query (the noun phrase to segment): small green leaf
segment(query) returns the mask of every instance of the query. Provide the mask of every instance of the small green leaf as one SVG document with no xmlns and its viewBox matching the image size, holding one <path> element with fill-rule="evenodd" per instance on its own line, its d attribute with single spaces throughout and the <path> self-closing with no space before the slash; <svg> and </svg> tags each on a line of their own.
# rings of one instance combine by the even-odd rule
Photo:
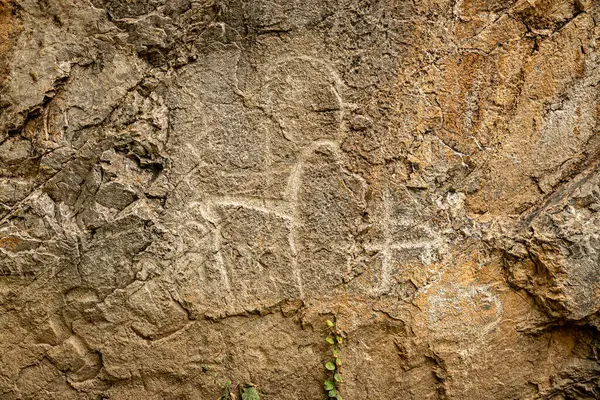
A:
<svg viewBox="0 0 600 400">
<path fill-rule="evenodd" d="M 256 388 L 252 386 L 247 387 L 242 389 L 242 395 L 241 393 L 242 400 L 260 400 L 259 394 Z"/>
<path fill-rule="evenodd" d="M 337 396 L 337 391 L 335 389 L 328 391 L 328 396 L 334 398 Z"/>
<path fill-rule="evenodd" d="M 338 382 L 342 382 L 342 378 L 339 374 L 339 373 L 336 372 L 334 375 L 334 380 Z"/>
<path fill-rule="evenodd" d="M 324 381 L 324 388 L 327 392 L 328 391 L 335 389 L 335 385 L 333 381 L 329 380 L 325 380 L 327 381 Z"/>
<path fill-rule="evenodd" d="M 342 362 L 340 358 L 336 358 L 335 361 L 335 362 L 337 366 L 341 366 L 342 364 Z"/>
<path fill-rule="evenodd" d="M 327 362 L 325 365 L 326 369 L 332 371 L 336 369 L 336 366 L 331 362 Z"/>
<path fill-rule="evenodd" d="M 328 320 L 327 319 L 326 323 L 329 328 L 330 326 L 330 328 L 334 326 L 334 323 L 332 321 Z"/>
<path fill-rule="evenodd" d="M 326 340 L 326 342 L 332 345 L 334 344 L 334 340 L 330 337 L 328 337 L 324 340 Z"/>
<path fill-rule="evenodd" d="M 333 356 L 337 358 L 339 355 L 339 350 L 335 348 L 333 350 Z"/>
<path fill-rule="evenodd" d="M 341 395 L 339 394 L 336 395 L 336 400 L 343 400 Z"/>
<path fill-rule="evenodd" d="M 343 340 L 344 339 L 340 336 L 336 336 L 337 342 L 341 344 Z"/>
</svg>

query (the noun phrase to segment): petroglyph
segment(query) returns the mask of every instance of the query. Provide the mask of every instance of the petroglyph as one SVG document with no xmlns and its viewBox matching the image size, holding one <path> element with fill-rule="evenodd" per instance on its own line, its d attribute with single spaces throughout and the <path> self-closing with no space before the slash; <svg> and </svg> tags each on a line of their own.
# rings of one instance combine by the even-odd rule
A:
<svg viewBox="0 0 600 400">
<path fill-rule="evenodd" d="M 262 400 L 307 400 L 323 397 L 324 320 L 333 318 L 343 337 L 341 396 L 353 399 L 563 399 L 600 398 L 598 257 L 600 253 L 598 167 L 598 37 L 599 5 L 591 0 L 490 1 L 226 0 L 0 0 L 0 125 L 0 396 L 3 400 L 156 399 L 217 399 L 223 382 L 256 384 Z"/>
<path fill-rule="evenodd" d="M 366 185 L 363 179 L 342 167 L 340 144 L 342 139 L 342 129 L 344 104 L 339 92 L 340 79 L 330 69 L 324 61 L 309 57 L 294 57 L 280 60 L 268 68 L 268 78 L 262 90 L 267 115 L 262 116 L 266 124 L 273 118 L 280 128 L 282 137 L 273 139 L 274 132 L 254 129 L 251 134 L 261 136 L 263 155 L 256 164 L 240 169 L 241 165 L 230 164 L 233 168 L 227 168 L 228 153 L 218 152 L 219 164 L 211 161 L 211 139 L 182 143 L 183 149 L 192 146 L 191 154 L 198 154 L 200 164 L 184 176 L 185 186 L 179 185 L 186 191 L 199 194 L 187 200 L 192 208 L 197 207 L 213 237 L 211 249 L 213 260 L 222 276 L 221 283 L 237 309 L 243 304 L 248 308 L 266 305 L 261 296 L 271 297 L 271 304 L 286 298 L 304 298 L 306 287 L 322 292 L 329 277 L 335 276 L 338 282 L 346 269 L 347 261 L 340 253 L 353 245 L 349 227 L 340 239 L 337 259 L 320 259 L 319 263 L 331 264 L 338 272 L 329 271 L 326 276 L 311 272 L 318 264 L 306 266 L 316 243 L 312 244 L 311 232 L 322 232 L 322 241 L 341 225 L 341 220 L 332 221 L 330 216 L 321 216 L 320 221 L 313 221 L 314 217 L 303 189 L 315 179 L 314 173 L 323 168 L 331 170 L 326 179 L 332 180 L 332 194 L 342 189 L 344 198 L 351 198 L 362 204 Z M 249 235 L 265 239 L 278 224 L 284 231 L 278 241 L 286 240 L 276 246 L 280 253 L 271 261 L 276 263 L 268 267 L 268 282 L 259 279 L 265 272 L 265 265 L 247 237 L 243 252 L 233 238 L 224 239 L 224 229 L 229 229 L 248 217 L 246 224 L 253 227 Z M 183 130 L 211 130 L 202 122 L 207 120 L 207 113 L 216 113 L 230 120 L 230 113 L 214 106 L 200 108 L 196 99 L 191 108 L 181 107 Z M 230 181 L 214 180 L 214 184 L 198 177 L 204 171 L 219 170 L 219 179 L 236 178 L 243 184 L 250 183 L 240 191 Z M 308 125 L 304 123 L 307 112 L 319 117 Z M 280 164 L 281 175 L 273 176 L 273 168 Z M 284 148 L 287 160 L 274 152 Z M 193 252 L 207 252 L 201 245 Z M 288 289 L 291 275 L 295 289 Z M 200 111 L 198 123 L 192 115 Z M 351 220 L 358 218 L 358 208 Z M 214 179 L 207 172 L 206 179 Z M 271 190 L 263 189 L 266 183 Z M 280 293 L 273 297 L 268 293 Z M 256 114 L 250 119 L 256 121 Z M 215 80 L 221 79 L 221 73 Z"/>
<path fill-rule="evenodd" d="M 341 80 L 325 61 L 311 57 L 300 56 L 284 58 L 266 67 L 266 82 L 261 90 L 265 114 L 238 106 L 235 94 L 229 96 L 231 109 L 222 108 L 189 92 L 184 90 L 192 101 L 185 100 L 179 112 L 182 117 L 180 130 L 200 133 L 191 141 L 172 144 L 197 155 L 199 164 L 186 173 L 178 187 L 193 196 L 187 200 L 191 207 L 198 207 L 213 238 L 209 257 L 221 275 L 220 284 L 238 309 L 245 302 L 247 306 L 264 304 L 256 290 L 277 294 L 283 278 L 270 276 L 267 286 L 260 279 L 252 280 L 250 276 L 264 272 L 257 254 L 247 248 L 245 255 L 234 245 L 223 240 L 223 228 L 239 222 L 247 213 L 254 213 L 264 226 L 255 225 L 251 235 L 268 235 L 269 221 L 278 220 L 285 228 L 287 244 L 278 246 L 281 252 L 276 267 L 294 277 L 297 294 L 287 289 L 271 298 L 273 303 L 293 295 L 302 298 L 308 293 L 321 293 L 345 280 L 352 268 L 350 254 L 356 251 L 357 245 L 353 236 L 365 204 L 366 184 L 363 178 L 347 170 L 343 165 L 343 154 L 340 147 L 344 136 L 345 104 L 341 96 Z M 382 218 L 383 237 L 366 245 L 366 250 L 379 252 L 382 259 L 379 277 L 370 291 L 374 296 L 388 292 L 398 279 L 393 280 L 392 275 L 403 275 L 401 263 L 416 261 L 400 254 L 406 250 L 415 251 L 420 262 L 427 266 L 436 260 L 441 240 L 433 228 L 411 217 L 392 215 L 393 210 L 410 209 L 414 202 L 408 196 L 398 203 L 392 199 L 389 190 L 383 195 Z M 205 134 L 213 129 L 206 125 L 222 117 L 230 121 L 233 113 L 239 120 L 266 121 L 246 127 L 253 143 L 261 142 L 261 152 L 249 150 L 240 142 L 240 146 L 254 155 L 262 154 L 256 163 L 244 165 L 237 162 L 240 152 L 224 153 L 215 147 L 213 160 L 212 142 L 221 143 Z M 200 71 L 196 69 L 187 71 L 186 86 L 190 79 L 233 81 L 235 73 L 219 73 L 209 70 Z M 265 130 L 264 125 L 275 120 L 279 130 Z M 316 183 L 323 198 L 319 201 L 311 188 Z M 234 250 L 246 263 L 242 267 L 233 257 Z M 193 252 L 206 252 L 202 243 Z M 220 90 L 231 90 L 231 83 Z M 315 210 L 322 210 L 325 214 L 315 214 Z M 324 276 L 323 265 L 329 266 Z M 221 137 L 227 137 L 225 129 Z M 252 118 L 243 116 L 252 113 Z"/>
<path fill-rule="evenodd" d="M 341 126 L 344 115 L 344 104 L 339 91 L 342 82 L 337 75 L 324 60 L 303 56 L 282 59 L 272 65 L 267 71 L 268 80 L 264 90 L 264 97 L 267 111 L 277 122 L 285 139 L 302 146 L 318 140 L 339 140 L 342 132 Z"/>
<path fill-rule="evenodd" d="M 379 191 L 378 201 L 375 205 L 376 215 L 376 222 L 373 232 L 369 241 L 365 243 L 365 248 L 369 251 L 376 252 L 380 261 L 380 274 L 377 285 L 372 292 L 375 296 L 396 291 L 396 286 L 413 279 L 411 275 L 414 270 L 426 271 L 432 263 L 439 260 L 439 251 L 444 247 L 444 240 L 442 235 L 428 219 L 426 215 L 422 215 L 417 204 L 406 187 L 398 187 L 394 188 L 388 185 Z"/>
<path fill-rule="evenodd" d="M 452 284 L 441 287 L 439 293 L 428 297 L 429 304 L 428 315 L 430 330 L 443 330 L 440 334 L 448 339 L 452 337 L 451 332 L 463 331 L 467 330 L 470 334 L 469 341 L 478 339 L 488 334 L 496 326 L 503 315 L 503 306 L 498 294 L 494 293 L 495 289 L 493 285 L 485 285 L 464 287 L 459 284 Z"/>
</svg>

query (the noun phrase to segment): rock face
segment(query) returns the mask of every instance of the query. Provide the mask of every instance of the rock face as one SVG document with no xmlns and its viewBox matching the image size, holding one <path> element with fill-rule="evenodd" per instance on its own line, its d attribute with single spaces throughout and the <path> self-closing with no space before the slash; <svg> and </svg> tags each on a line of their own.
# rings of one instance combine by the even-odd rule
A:
<svg viewBox="0 0 600 400">
<path fill-rule="evenodd" d="M 600 3 L 594 0 L 0 0 L 0 399 L 218 399 L 225 381 L 256 384 L 262 399 L 321 400 L 328 352 L 326 319 L 334 319 L 344 337 L 341 393 L 345 399 L 599 399 L 600 391 Z"/>
</svg>

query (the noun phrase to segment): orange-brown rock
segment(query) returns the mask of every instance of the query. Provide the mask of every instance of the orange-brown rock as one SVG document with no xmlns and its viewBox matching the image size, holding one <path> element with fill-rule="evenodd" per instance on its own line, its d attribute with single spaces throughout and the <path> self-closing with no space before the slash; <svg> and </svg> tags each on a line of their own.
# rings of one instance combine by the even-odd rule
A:
<svg viewBox="0 0 600 400">
<path fill-rule="evenodd" d="M 342 397 L 347 400 L 423 399 L 600 399 L 600 57 L 600 3 L 594 0 L 42 0 L 0 0 L 0 399 L 20 399 L 255 399 L 308 400 Z M 342 382 L 334 381 L 331 347 L 332 332 L 339 333 Z"/>
</svg>

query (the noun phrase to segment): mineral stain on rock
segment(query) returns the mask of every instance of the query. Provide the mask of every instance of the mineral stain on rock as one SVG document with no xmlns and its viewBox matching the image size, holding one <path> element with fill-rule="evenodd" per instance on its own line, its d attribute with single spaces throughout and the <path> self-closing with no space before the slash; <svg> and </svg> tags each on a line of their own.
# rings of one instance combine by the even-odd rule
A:
<svg viewBox="0 0 600 400">
<path fill-rule="evenodd" d="M 13 2 L 9 0 L 2 0 L 0 3 L 0 78 L 0 86 L 4 81 L 8 73 L 8 56 L 11 46 L 12 35 L 17 32 L 18 28 L 17 22 L 13 14 L 14 11 L 13 6 Z"/>
<path fill-rule="evenodd" d="M 338 388 L 345 399 L 600 399 L 600 117 L 599 2 L 592 0 L 426 0 L 418 2 L 403 0 L 135 0 L 0 0 L 0 399 L 218 399 L 226 381 L 243 388 L 255 387 L 261 399 L 323 399 L 329 352 L 325 321 L 332 318 L 343 335 L 343 381 Z"/>
</svg>

